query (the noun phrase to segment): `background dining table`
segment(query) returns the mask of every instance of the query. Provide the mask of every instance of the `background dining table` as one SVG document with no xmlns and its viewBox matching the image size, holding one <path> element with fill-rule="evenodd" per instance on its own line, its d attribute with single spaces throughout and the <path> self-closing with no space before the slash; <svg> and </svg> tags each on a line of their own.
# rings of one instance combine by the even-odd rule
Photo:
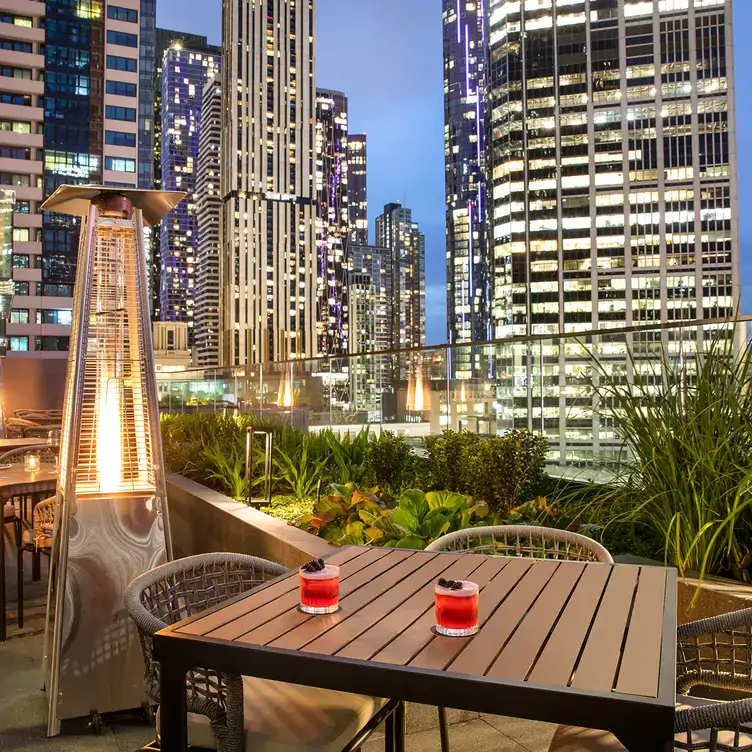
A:
<svg viewBox="0 0 752 752">
<path fill-rule="evenodd" d="M 0 438 L 0 454 L 16 449 L 34 446 L 38 446 L 46 443 L 46 439 L 32 438 Z"/>
<path fill-rule="evenodd" d="M 38 472 L 27 472 L 22 464 L 13 464 L 10 468 L 0 469 L 0 507 L 4 507 L 5 503 L 14 497 L 27 495 L 32 497 L 32 511 L 35 504 L 44 496 L 55 492 L 57 483 L 57 469 L 52 465 L 42 464 Z M 5 641 L 7 632 L 6 603 L 5 571 L 5 525 L 0 532 L 0 641 Z M 34 579 L 39 579 L 39 555 L 35 554 L 33 562 L 33 575 Z"/>
<path fill-rule="evenodd" d="M 633 752 L 666 752 L 673 749 L 675 685 L 676 571 L 667 568 L 486 556 L 469 553 L 444 553 L 355 546 L 341 549 L 327 559 L 340 566 L 340 610 L 335 614 L 312 616 L 299 611 L 298 571 L 293 571 L 228 602 L 156 633 L 153 651 L 160 662 L 162 752 L 182 752 L 186 747 L 186 671 L 194 667 L 438 706 L 610 730 Z M 480 585 L 479 632 L 473 637 L 447 638 L 434 633 L 434 585 L 439 577 L 470 580 Z"/>
</svg>

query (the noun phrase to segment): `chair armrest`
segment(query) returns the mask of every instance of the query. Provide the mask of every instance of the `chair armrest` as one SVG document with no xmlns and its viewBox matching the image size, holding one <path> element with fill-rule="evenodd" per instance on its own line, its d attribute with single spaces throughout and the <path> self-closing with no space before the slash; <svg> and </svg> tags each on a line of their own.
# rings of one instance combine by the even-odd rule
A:
<svg viewBox="0 0 752 752">
<path fill-rule="evenodd" d="M 687 623 L 678 627 L 677 632 L 677 638 L 681 642 L 682 638 L 687 638 L 724 633 L 743 627 L 747 627 L 752 630 L 752 608 L 747 608 L 708 618 Z"/>
<path fill-rule="evenodd" d="M 712 729 L 736 729 L 739 725 L 752 723 L 752 699 L 743 699 L 729 702 L 712 703 L 700 707 L 680 710 L 676 712 L 675 727 L 677 732 L 700 731 Z"/>
<path fill-rule="evenodd" d="M 693 687 L 699 686 L 743 692 L 752 694 L 752 679 L 744 676 L 736 676 L 729 674 L 706 670 L 690 671 L 677 677 L 676 694 L 688 694 Z"/>
</svg>

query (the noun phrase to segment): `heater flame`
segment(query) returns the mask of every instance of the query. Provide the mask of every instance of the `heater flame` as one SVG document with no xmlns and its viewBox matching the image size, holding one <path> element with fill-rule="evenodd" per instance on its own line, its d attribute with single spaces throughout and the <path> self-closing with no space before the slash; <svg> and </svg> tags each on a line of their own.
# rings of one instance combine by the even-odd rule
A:
<svg viewBox="0 0 752 752">
<path fill-rule="evenodd" d="M 289 408 L 293 406 L 292 378 L 288 374 L 284 374 L 280 383 L 278 395 L 278 406 Z"/>
<path fill-rule="evenodd" d="M 121 490 L 123 473 L 122 460 L 120 400 L 121 389 L 119 380 L 104 377 L 100 386 L 98 412 L 97 463 L 100 485 L 100 492 L 107 493 Z"/>
</svg>

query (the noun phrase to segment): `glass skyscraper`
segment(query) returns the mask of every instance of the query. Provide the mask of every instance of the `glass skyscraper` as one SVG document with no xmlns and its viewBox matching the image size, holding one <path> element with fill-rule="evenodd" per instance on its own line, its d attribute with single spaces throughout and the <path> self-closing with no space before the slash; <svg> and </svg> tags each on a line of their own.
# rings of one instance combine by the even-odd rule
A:
<svg viewBox="0 0 752 752">
<path fill-rule="evenodd" d="M 205 84 L 219 72 L 221 53 L 216 47 L 197 49 L 184 47 L 182 43 L 176 42 L 165 50 L 162 63 L 161 98 L 161 189 L 168 191 L 185 191 L 187 195 L 184 201 L 161 221 L 159 236 L 160 260 L 160 320 L 167 322 L 180 322 L 189 324 L 188 345 L 194 345 L 193 331 L 198 243 L 196 199 L 201 114 Z"/>
<path fill-rule="evenodd" d="M 376 246 L 388 249 L 391 257 L 385 268 L 391 269 L 391 300 L 392 320 L 391 332 L 392 340 L 390 349 L 404 349 L 420 347 L 426 345 L 425 254 L 425 236 L 413 220 L 411 210 L 396 203 L 385 204 L 383 213 L 376 218 Z"/>
<path fill-rule="evenodd" d="M 444 0 L 443 7 L 446 217 L 447 319 L 448 342 L 452 344 L 488 339 L 490 332 L 488 313 L 489 290 L 486 234 L 484 161 L 485 157 L 485 20 L 482 1 L 458 3 L 454 0 Z M 463 352 L 453 360 L 454 375 L 467 378 L 473 374 L 472 364 Z"/>
<path fill-rule="evenodd" d="M 488 0 L 488 185 L 493 297 L 491 316 L 495 336 L 558 334 L 653 323 L 733 316 L 740 293 L 731 0 L 539 0 L 532 2 Z M 533 351 L 522 348 L 505 370 L 514 376 L 512 424 L 545 429 L 553 447 L 573 463 L 604 446 L 619 450 L 612 428 L 598 424 L 597 405 L 588 403 L 587 348 L 541 341 Z M 644 335 L 628 334 L 627 345 L 600 343 L 598 352 L 613 373 L 641 367 L 628 354 L 646 352 Z M 530 358 L 540 358 L 543 369 L 539 403 L 530 405 Z"/>
<path fill-rule="evenodd" d="M 347 97 L 342 92 L 318 89 L 316 104 L 316 186 L 317 202 L 316 225 L 317 251 L 317 319 L 318 355 L 346 354 L 348 348 L 348 329 L 349 319 L 346 277 L 346 250 L 350 225 L 348 202 L 348 116 Z"/>
</svg>

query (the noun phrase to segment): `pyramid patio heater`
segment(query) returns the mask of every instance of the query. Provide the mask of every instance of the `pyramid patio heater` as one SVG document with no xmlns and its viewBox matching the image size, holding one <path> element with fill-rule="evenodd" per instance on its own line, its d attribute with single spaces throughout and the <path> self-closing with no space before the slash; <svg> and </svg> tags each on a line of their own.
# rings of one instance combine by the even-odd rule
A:
<svg viewBox="0 0 752 752">
<path fill-rule="evenodd" d="M 130 623 L 123 604 L 123 592 L 132 579 L 171 558 L 148 292 L 144 223 L 155 225 L 181 201 L 185 194 L 83 186 L 62 186 L 42 205 L 45 210 L 82 217 L 64 410 L 45 640 L 45 683 L 48 696 L 48 736 L 59 734 L 61 721 L 89 716 L 96 731 L 102 714 L 137 709 L 147 700 L 142 687 L 143 668 L 136 628 Z"/>
</svg>

